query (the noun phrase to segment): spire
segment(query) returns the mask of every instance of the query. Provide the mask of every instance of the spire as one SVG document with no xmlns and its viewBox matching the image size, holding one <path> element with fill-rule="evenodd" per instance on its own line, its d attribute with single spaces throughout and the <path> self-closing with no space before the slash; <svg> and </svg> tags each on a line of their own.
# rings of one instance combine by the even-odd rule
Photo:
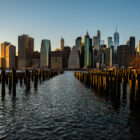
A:
<svg viewBox="0 0 140 140">
<path fill-rule="evenodd" d="M 87 30 L 87 35 L 86 33 L 85 38 L 89 38 L 89 35 Z"/>
<path fill-rule="evenodd" d="M 117 31 L 117 24 L 116 26 L 116 33 Z"/>
</svg>

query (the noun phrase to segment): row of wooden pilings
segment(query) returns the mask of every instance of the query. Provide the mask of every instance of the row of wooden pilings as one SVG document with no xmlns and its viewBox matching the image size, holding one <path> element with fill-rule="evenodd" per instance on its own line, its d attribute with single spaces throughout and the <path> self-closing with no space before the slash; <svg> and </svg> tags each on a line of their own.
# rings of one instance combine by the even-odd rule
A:
<svg viewBox="0 0 140 140">
<path fill-rule="evenodd" d="M 24 83 L 26 86 L 26 90 L 30 90 L 31 86 L 31 81 L 35 83 L 33 84 L 35 89 L 37 89 L 39 80 L 40 82 L 40 83 L 53 77 L 60 74 L 64 73 L 63 71 L 59 71 L 45 70 L 27 70 L 20 72 L 14 69 L 12 70 L 10 71 L 12 72 L 6 72 L 6 70 L 2 70 L 0 76 L 1 89 L 1 93 L 2 97 L 5 97 L 5 92 L 6 88 L 5 86 L 7 85 L 9 89 L 10 93 L 12 90 L 13 94 L 13 97 L 17 96 L 16 95 L 16 85 L 20 82 L 21 87 Z"/>
<path fill-rule="evenodd" d="M 130 103 L 133 103 L 140 104 L 140 70 L 132 69 L 115 69 L 113 70 L 103 70 L 105 71 L 97 70 L 93 70 L 86 72 L 76 72 L 74 73 L 77 79 L 78 79 L 83 83 L 88 86 L 93 87 L 96 91 L 100 92 L 100 91 L 105 93 L 116 94 L 120 95 L 121 88 L 124 90 L 122 91 L 126 90 L 127 85 L 129 85 L 129 97 Z"/>
</svg>

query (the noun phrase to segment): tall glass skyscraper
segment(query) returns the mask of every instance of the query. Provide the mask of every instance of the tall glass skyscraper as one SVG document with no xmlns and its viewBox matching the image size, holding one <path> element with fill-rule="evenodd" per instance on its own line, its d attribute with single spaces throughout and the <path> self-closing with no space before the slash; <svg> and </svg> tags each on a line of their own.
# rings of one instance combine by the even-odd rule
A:
<svg viewBox="0 0 140 140">
<path fill-rule="evenodd" d="M 109 47 L 113 46 L 113 44 L 112 37 L 108 37 L 107 40 L 107 48 L 111 48 Z"/>
<path fill-rule="evenodd" d="M 87 67 L 92 67 L 92 56 L 93 58 L 92 54 L 93 56 L 92 47 L 92 39 L 89 37 L 88 32 L 84 39 L 84 65 L 85 69 Z"/>
<path fill-rule="evenodd" d="M 50 58 L 51 48 L 51 44 L 50 40 L 42 40 L 40 54 L 40 67 L 50 67 Z"/>
<path fill-rule="evenodd" d="M 117 50 L 117 48 L 119 45 L 119 32 L 118 34 L 117 29 L 116 27 L 116 32 L 114 34 L 114 50 Z"/>
</svg>

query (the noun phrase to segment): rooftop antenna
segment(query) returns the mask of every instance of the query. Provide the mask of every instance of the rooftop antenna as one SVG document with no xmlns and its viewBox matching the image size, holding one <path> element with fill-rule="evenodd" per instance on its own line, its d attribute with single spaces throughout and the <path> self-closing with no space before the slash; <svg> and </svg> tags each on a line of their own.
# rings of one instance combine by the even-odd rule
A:
<svg viewBox="0 0 140 140">
<path fill-rule="evenodd" d="M 117 31 L 117 24 L 116 26 L 116 33 Z"/>
<path fill-rule="evenodd" d="M 88 33 L 88 29 L 87 31 L 87 35 L 90 35 Z"/>
</svg>

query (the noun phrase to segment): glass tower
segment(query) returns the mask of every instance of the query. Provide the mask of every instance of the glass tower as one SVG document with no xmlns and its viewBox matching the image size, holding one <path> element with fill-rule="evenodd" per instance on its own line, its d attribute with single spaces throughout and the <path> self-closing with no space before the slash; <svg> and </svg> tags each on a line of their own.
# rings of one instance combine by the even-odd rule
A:
<svg viewBox="0 0 140 140">
<path fill-rule="evenodd" d="M 113 44 L 112 37 L 108 37 L 107 40 L 107 48 L 111 48 L 109 47 L 113 46 Z"/>
<path fill-rule="evenodd" d="M 89 37 L 88 32 L 84 39 L 84 65 L 85 69 L 87 67 L 92 67 L 92 39 Z"/>
<path fill-rule="evenodd" d="M 51 48 L 51 44 L 50 40 L 42 40 L 40 54 L 40 66 L 43 67 L 50 67 L 50 58 Z"/>
<path fill-rule="evenodd" d="M 119 32 L 118 34 L 117 29 L 116 27 L 116 32 L 114 34 L 114 50 L 117 50 L 117 48 L 119 45 Z"/>
</svg>

